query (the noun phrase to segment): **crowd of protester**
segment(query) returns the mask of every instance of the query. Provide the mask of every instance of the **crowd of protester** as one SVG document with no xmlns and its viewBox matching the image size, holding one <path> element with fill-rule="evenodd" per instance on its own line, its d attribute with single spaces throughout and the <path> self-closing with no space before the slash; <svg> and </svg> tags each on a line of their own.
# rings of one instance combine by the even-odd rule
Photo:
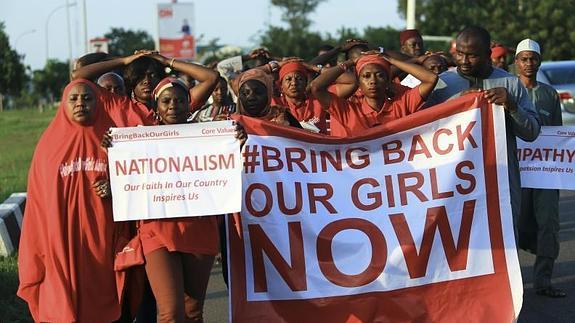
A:
<svg viewBox="0 0 575 323">
<path fill-rule="evenodd" d="M 202 322 L 203 304 L 214 257 L 222 251 L 226 279 L 225 230 L 221 216 L 177 218 L 114 223 L 112 213 L 105 148 L 113 144 L 107 131 L 111 127 L 165 125 L 226 120 L 238 114 L 329 136 L 345 138 L 360 135 L 365 131 L 471 92 L 480 92 L 488 102 L 504 106 L 511 203 L 518 245 L 537 254 L 534 285 L 539 295 L 564 298 L 564 292 L 551 286 L 552 265 L 558 254 L 558 190 L 521 189 L 515 141 L 517 137 L 527 141 L 535 141 L 542 125 L 562 125 L 558 94 L 548 86 L 537 82 L 535 76 L 541 61 L 541 50 L 535 41 L 527 39 L 518 44 L 513 55 L 518 77 L 507 72 L 507 61 L 513 49 L 491 41 L 489 33 L 481 27 L 469 26 L 460 32 L 450 53 L 428 51 L 418 30 L 406 30 L 400 33 L 400 51 L 390 51 L 358 39 L 351 39 L 338 46 L 321 46 L 317 57 L 308 62 L 296 57 L 276 58 L 267 49 L 256 49 L 249 54 L 230 58 L 208 67 L 164 56 L 156 51 L 142 49 L 127 57 L 114 57 L 101 53 L 89 54 L 77 60 L 70 82 L 64 91 L 58 112 L 38 144 L 29 174 L 28 195 L 19 254 L 20 296 L 27 301 L 35 322 L 131 322 L 135 316 L 139 322 L 172 322 Z M 135 237 L 140 241 L 144 258 L 143 265 L 114 272 L 114 259 Z M 238 126 L 238 137 L 242 142 L 246 136 Z"/>
</svg>

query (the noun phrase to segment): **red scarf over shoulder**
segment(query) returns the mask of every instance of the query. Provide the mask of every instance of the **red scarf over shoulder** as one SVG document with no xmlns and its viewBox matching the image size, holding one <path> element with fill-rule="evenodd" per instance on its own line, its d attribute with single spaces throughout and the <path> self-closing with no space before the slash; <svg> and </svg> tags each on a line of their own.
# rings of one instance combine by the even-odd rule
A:
<svg viewBox="0 0 575 323">
<path fill-rule="evenodd" d="M 142 111 L 136 110 L 129 103 L 129 99 L 111 95 L 87 80 L 75 80 L 65 88 L 60 106 L 54 118 L 39 140 L 31 164 L 28 180 L 28 192 L 19 251 L 18 263 L 20 284 L 17 295 L 27 301 L 34 320 L 44 322 L 110 322 L 119 318 L 121 313 L 117 293 L 113 263 L 115 252 L 114 243 L 125 230 L 124 224 L 113 223 L 111 200 L 98 197 L 92 187 L 94 181 L 107 178 L 107 156 L 100 146 L 103 134 L 111 127 L 133 126 L 147 123 Z M 65 113 L 69 90 L 78 83 L 87 84 L 96 96 L 96 109 L 93 125 L 83 126 L 70 120 Z"/>
</svg>

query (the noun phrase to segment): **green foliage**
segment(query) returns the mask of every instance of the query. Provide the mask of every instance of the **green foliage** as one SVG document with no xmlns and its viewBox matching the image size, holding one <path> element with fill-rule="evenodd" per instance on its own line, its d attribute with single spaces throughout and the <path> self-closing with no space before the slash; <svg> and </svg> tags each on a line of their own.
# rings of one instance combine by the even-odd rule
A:
<svg viewBox="0 0 575 323">
<path fill-rule="evenodd" d="M 575 11 L 575 2 L 571 1 L 523 1 L 523 29 L 520 30 L 520 37 L 515 38 L 516 42 L 528 37 L 538 41 L 542 47 L 543 58 L 546 60 L 562 60 L 573 59 L 575 56 L 575 48 L 573 45 L 575 42 L 575 20 L 572 16 Z"/>
<path fill-rule="evenodd" d="M 282 20 L 289 25 L 291 30 L 295 32 L 307 30 L 311 24 L 311 20 L 309 20 L 308 15 L 314 11 L 320 3 L 326 0 L 271 0 L 272 5 L 279 7 L 283 10 L 282 16 Z"/>
<path fill-rule="evenodd" d="M 400 50 L 399 39 L 399 32 L 400 31 L 388 26 L 386 27 L 369 27 L 365 28 L 362 38 L 366 40 L 371 44 L 375 46 L 382 46 L 387 49 L 396 50 Z"/>
<path fill-rule="evenodd" d="M 328 44 L 335 46 L 344 43 L 348 39 L 355 39 L 362 38 L 362 34 L 355 29 L 342 26 L 336 32 L 334 36 L 330 33 L 326 33 L 323 39 L 323 43 L 319 45 Z"/>
<path fill-rule="evenodd" d="M 135 50 L 148 49 L 155 49 L 155 44 L 153 38 L 146 31 L 140 30 L 133 31 L 131 30 L 126 30 L 122 28 L 111 28 L 110 32 L 106 33 L 104 37 L 109 39 L 109 54 L 117 56 L 125 56 L 133 54 Z"/>
<path fill-rule="evenodd" d="M 268 28 L 260 38 L 260 44 L 268 49 L 273 55 L 281 57 L 294 56 L 309 60 L 316 56 L 319 47 L 324 44 L 330 44 L 334 46 L 342 44 L 346 39 L 359 38 L 367 40 L 372 46 L 383 46 L 389 49 L 399 49 L 399 31 L 391 27 L 367 27 L 363 32 L 359 32 L 351 28 L 342 27 L 333 35 L 329 33 L 323 36 L 317 32 L 310 31 L 311 22 L 308 17 L 323 0 L 272 0 L 272 4 L 278 7 L 282 10 L 282 19 L 288 26 L 287 28 L 276 26 L 269 26 Z"/>
<path fill-rule="evenodd" d="M 303 58 L 307 60 L 317 56 L 317 50 L 324 42 L 320 34 L 315 32 L 303 31 L 296 33 L 293 30 L 274 26 L 270 26 L 266 33 L 262 35 L 260 41 L 262 46 L 267 48 L 273 55 L 282 57 L 295 56 Z"/>
<path fill-rule="evenodd" d="M 443 35 L 454 36 L 464 27 L 470 25 L 478 25 L 484 27 L 491 33 L 492 39 L 510 47 L 515 47 L 519 41 L 525 38 L 531 38 L 539 42 L 542 47 L 544 60 L 563 60 L 572 59 L 575 55 L 575 47 L 571 45 L 575 40 L 575 20 L 571 18 L 575 9 L 575 2 L 571 1 L 542 0 L 538 1 L 515 0 L 416 0 L 416 26 L 425 35 Z M 398 13 L 405 18 L 407 0 L 398 0 Z"/>
<path fill-rule="evenodd" d="M 25 71 L 25 67 L 21 61 L 22 57 L 13 49 L 10 46 L 8 37 L 4 30 L 4 23 L 0 21 L 0 93 L 5 94 L 18 94 L 23 88 L 27 80 L 27 77 Z"/>
<path fill-rule="evenodd" d="M 319 33 L 308 31 L 312 21 L 308 17 L 323 0 L 272 0 L 271 3 L 282 10 L 282 19 L 288 26 L 288 28 L 273 26 L 269 26 L 267 31 L 261 36 L 260 41 L 261 45 L 277 56 L 296 56 L 306 59 L 310 59 L 316 56 L 317 52 L 317 48 L 323 44 L 323 39 Z"/>
<path fill-rule="evenodd" d="M 33 72 L 32 81 L 36 94 L 51 101 L 58 100 L 60 97 L 64 88 L 69 81 L 69 66 L 67 62 L 59 61 L 55 59 L 49 59 L 43 70 L 37 70 Z"/>
</svg>

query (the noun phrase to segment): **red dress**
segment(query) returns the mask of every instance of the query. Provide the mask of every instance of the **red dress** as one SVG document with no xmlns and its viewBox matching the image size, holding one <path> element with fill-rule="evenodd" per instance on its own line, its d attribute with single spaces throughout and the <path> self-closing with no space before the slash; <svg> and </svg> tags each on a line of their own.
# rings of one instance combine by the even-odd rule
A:
<svg viewBox="0 0 575 323">
<path fill-rule="evenodd" d="M 76 80 L 66 87 L 59 109 L 37 144 L 29 171 L 27 203 L 23 222 L 18 261 L 20 283 L 17 294 L 27 302 L 34 320 L 38 322 L 109 322 L 117 320 L 121 313 L 114 267 L 114 256 L 119 247 L 114 242 L 129 239 L 127 224 L 113 222 L 111 200 L 98 197 L 91 186 L 94 181 L 107 178 L 107 156 L 100 146 L 103 134 L 111 127 L 132 126 L 145 123 L 141 116 L 126 103 L 130 100 L 120 98 L 109 100 L 105 91 L 87 80 Z M 95 121 L 90 125 L 80 125 L 70 120 L 65 113 L 68 92 L 79 82 L 90 87 L 96 96 Z"/>
</svg>

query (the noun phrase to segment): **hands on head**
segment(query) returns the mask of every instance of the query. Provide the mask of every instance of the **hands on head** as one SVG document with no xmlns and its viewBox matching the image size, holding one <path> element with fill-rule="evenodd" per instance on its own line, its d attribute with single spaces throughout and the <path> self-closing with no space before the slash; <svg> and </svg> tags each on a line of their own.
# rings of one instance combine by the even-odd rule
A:
<svg viewBox="0 0 575 323">
<path fill-rule="evenodd" d="M 363 46 L 367 46 L 368 44 L 368 42 L 364 40 L 360 39 L 348 39 L 343 43 L 345 44 L 340 45 L 341 50 L 345 52 L 356 46 L 363 45 Z"/>
<path fill-rule="evenodd" d="M 250 58 L 255 59 L 259 57 L 262 57 L 268 59 L 272 59 L 271 53 L 266 49 L 264 48 L 259 48 L 252 50 L 253 51 L 249 53 Z"/>
</svg>

